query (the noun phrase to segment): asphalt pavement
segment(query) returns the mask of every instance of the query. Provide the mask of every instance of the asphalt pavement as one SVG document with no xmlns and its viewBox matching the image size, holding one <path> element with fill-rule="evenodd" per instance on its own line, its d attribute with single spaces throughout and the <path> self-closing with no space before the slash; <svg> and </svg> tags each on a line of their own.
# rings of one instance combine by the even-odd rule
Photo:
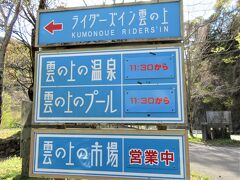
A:
<svg viewBox="0 0 240 180">
<path fill-rule="evenodd" d="M 190 165 L 191 171 L 194 171 L 200 173 L 200 174 L 209 176 L 212 180 L 240 180 L 240 147 L 227 147 L 211 146 L 194 144 L 190 144 Z"/>
</svg>

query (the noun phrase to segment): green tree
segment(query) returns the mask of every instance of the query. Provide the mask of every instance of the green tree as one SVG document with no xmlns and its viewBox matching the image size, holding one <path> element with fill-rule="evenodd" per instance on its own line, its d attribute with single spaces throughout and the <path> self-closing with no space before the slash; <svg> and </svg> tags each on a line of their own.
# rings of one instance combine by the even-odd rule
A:
<svg viewBox="0 0 240 180">
<path fill-rule="evenodd" d="M 191 37 L 191 42 L 188 44 L 190 47 L 191 56 L 192 78 L 191 77 L 192 84 L 191 88 L 192 92 L 191 96 L 192 108 L 195 120 L 205 116 L 205 110 L 231 110 L 232 114 L 233 122 L 237 122 L 240 117 L 240 59 L 239 52 L 240 54 L 238 39 L 240 27 L 240 13 L 238 5 L 232 8 L 230 1 L 218 0 L 215 7 L 215 12 L 209 19 L 202 22 L 198 21 L 196 26 L 201 28 L 197 28 L 197 32 L 193 27 L 195 31 Z M 240 127 L 235 127 L 235 130 L 239 129 Z"/>
<path fill-rule="evenodd" d="M 1 16 L 0 21 L 0 30 L 4 32 L 4 35 L 0 45 L 0 123 L 1 125 L 2 111 L 2 102 L 3 84 L 3 77 L 4 63 L 7 47 L 9 42 L 12 35 L 14 25 L 17 19 L 21 9 L 21 6 L 22 0 L 14 1 L 10 1 L 1 0 L 0 3 L 0 12 Z"/>
<path fill-rule="evenodd" d="M 2 119 L 1 128 L 11 128 L 19 126 L 20 122 L 19 116 L 18 118 L 16 115 L 16 113 L 14 117 L 13 118 L 12 108 L 11 110 L 12 104 L 12 99 L 10 95 L 8 93 L 4 92 L 3 95 L 3 99 L 2 110 L 3 114 L 2 115 Z"/>
</svg>

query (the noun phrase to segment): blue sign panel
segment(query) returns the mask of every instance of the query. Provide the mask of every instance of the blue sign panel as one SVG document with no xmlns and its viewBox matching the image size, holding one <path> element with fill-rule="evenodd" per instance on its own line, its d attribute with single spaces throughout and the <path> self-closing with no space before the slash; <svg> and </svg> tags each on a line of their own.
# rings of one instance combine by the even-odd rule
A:
<svg viewBox="0 0 240 180">
<path fill-rule="evenodd" d="M 168 123 L 184 123 L 182 91 L 182 78 L 181 51 L 180 47 L 174 47 L 170 48 L 152 48 L 104 51 L 82 52 L 61 52 L 63 53 L 53 52 L 39 53 L 37 57 L 36 86 L 34 122 L 39 123 L 51 123 L 92 122 L 143 123 L 167 122 Z M 137 70 L 131 70 L 131 66 L 136 66 Z M 146 65 L 146 70 L 141 70 L 141 68 Z M 140 57 L 140 61 L 136 61 Z"/>
<path fill-rule="evenodd" d="M 158 79 L 158 78 L 169 79 L 174 78 L 174 74 L 175 70 L 174 62 L 176 58 L 174 54 L 171 55 L 173 56 L 158 56 L 140 57 L 130 58 L 126 59 L 124 63 L 125 65 L 125 79 L 153 79 L 151 78 Z"/>
<path fill-rule="evenodd" d="M 120 6 L 86 9 L 77 9 L 58 11 L 39 11 L 38 37 L 37 42 L 39 46 L 59 44 L 71 44 L 91 42 L 102 42 L 115 40 L 113 42 L 125 40 L 164 39 L 181 39 L 181 28 L 180 1 L 176 0 L 175 2 L 163 2 L 156 4 L 145 4 L 122 6 Z"/>
<path fill-rule="evenodd" d="M 184 135 L 136 135 L 130 134 L 126 135 L 118 134 L 113 135 L 105 134 L 72 134 L 64 132 L 60 133 L 46 133 L 34 132 L 34 144 L 33 167 L 32 171 L 33 175 L 42 175 L 46 174 L 51 175 L 58 175 L 91 176 L 105 176 L 116 177 L 139 178 L 168 179 L 186 179 L 186 173 L 185 144 Z"/>
<path fill-rule="evenodd" d="M 165 112 L 166 113 L 167 112 L 172 113 L 170 112 L 175 112 L 175 106 L 176 108 L 175 101 L 176 103 L 175 89 L 171 89 L 173 90 L 130 90 L 125 92 L 125 112 L 152 112 L 156 113 L 161 112 L 161 113 Z"/>
</svg>

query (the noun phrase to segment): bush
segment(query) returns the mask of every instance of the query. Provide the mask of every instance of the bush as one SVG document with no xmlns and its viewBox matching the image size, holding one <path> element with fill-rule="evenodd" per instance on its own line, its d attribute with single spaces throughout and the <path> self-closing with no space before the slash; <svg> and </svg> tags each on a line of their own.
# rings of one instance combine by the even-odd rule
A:
<svg viewBox="0 0 240 180">
<path fill-rule="evenodd" d="M 12 104 L 12 99 L 10 95 L 6 92 L 3 93 L 3 97 L 2 114 L 2 118 L 1 127 L 4 128 L 15 128 L 20 126 L 21 116 L 21 112 L 13 112 L 11 108 Z"/>
</svg>

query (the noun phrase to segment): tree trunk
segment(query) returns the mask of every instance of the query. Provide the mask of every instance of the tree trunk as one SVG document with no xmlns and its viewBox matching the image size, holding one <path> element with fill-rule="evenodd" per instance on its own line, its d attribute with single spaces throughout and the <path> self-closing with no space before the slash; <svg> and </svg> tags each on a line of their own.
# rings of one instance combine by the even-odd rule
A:
<svg viewBox="0 0 240 180">
<path fill-rule="evenodd" d="M 32 64 L 32 78 L 33 80 L 31 85 L 28 89 L 28 94 L 30 101 L 33 101 L 33 93 L 34 79 L 34 75 L 35 59 L 35 53 L 37 50 L 37 48 L 35 46 L 35 28 L 32 29 L 32 34 L 31 47 L 30 52 Z"/>
<path fill-rule="evenodd" d="M 240 109 L 239 111 L 240 107 L 240 92 L 236 93 L 238 92 L 234 93 L 232 97 L 233 101 L 232 112 L 231 111 L 232 120 L 232 124 L 233 132 L 236 133 L 240 133 Z"/>
<path fill-rule="evenodd" d="M 13 27 L 17 19 L 21 9 L 22 0 L 18 0 L 17 3 L 13 16 L 9 24 L 8 25 L 9 19 L 5 19 L 4 26 L 5 24 L 5 33 L 0 49 L 0 123 L 1 125 L 2 117 L 2 102 L 3 84 L 3 80 L 4 62 L 5 56 L 7 47 L 11 37 L 13 29 Z"/>
<path fill-rule="evenodd" d="M 3 73 L 4 65 L 3 65 L 5 54 L 6 51 L 2 48 L 0 50 L 0 123 L 1 125 L 2 115 L 2 100 L 3 84 Z"/>
<path fill-rule="evenodd" d="M 31 47 L 30 52 L 32 63 L 32 78 L 33 80 L 31 85 L 28 90 L 28 95 L 30 100 L 33 101 L 33 95 L 34 79 L 34 75 L 35 59 L 35 52 L 39 49 L 35 47 L 35 37 L 36 27 L 36 23 L 33 29 L 32 28 L 31 39 Z M 38 10 L 42 10 L 47 9 L 47 5 L 46 0 L 40 0 L 39 3 L 39 5 Z"/>
<path fill-rule="evenodd" d="M 238 61 L 237 61 L 234 67 L 233 72 L 234 87 L 235 87 L 233 92 L 232 93 L 232 101 L 233 99 L 232 106 L 232 124 L 233 132 L 236 133 L 240 133 L 240 86 L 239 88 L 240 82 L 240 62 Z"/>
</svg>

